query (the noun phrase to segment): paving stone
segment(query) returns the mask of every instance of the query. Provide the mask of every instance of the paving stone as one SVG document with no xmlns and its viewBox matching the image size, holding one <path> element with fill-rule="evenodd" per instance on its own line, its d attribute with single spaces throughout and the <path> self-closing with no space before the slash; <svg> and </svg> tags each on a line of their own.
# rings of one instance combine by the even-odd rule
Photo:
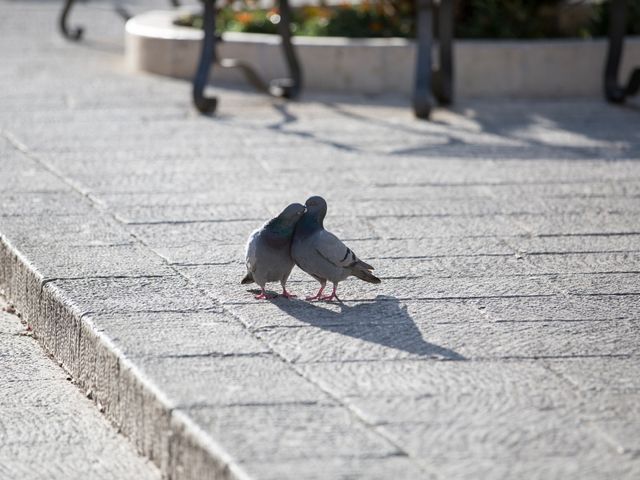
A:
<svg viewBox="0 0 640 480">
<path fill-rule="evenodd" d="M 162 259 L 141 246 L 133 245 L 115 245 L 69 246 L 59 243 L 54 253 L 49 246 L 19 245 L 21 251 L 30 259 L 32 264 L 42 273 L 45 279 L 105 277 L 143 276 L 147 277 L 152 276 L 174 275 L 176 273 Z"/>
<path fill-rule="evenodd" d="M 601 450 L 607 447 L 605 441 L 592 437 L 589 427 L 577 425 L 572 421 L 565 424 L 544 412 L 524 411 L 502 415 L 488 423 L 480 418 L 470 418 L 468 428 L 464 430 L 457 428 L 458 421 L 449 422 L 439 420 L 422 423 L 412 423 L 385 425 L 384 429 L 394 438 L 410 438 L 407 448 L 411 455 L 416 457 L 426 464 L 451 463 L 471 458 L 486 459 L 503 459 L 516 457 L 524 459 L 555 457 L 571 458 L 583 453 Z M 457 445 L 456 449 L 446 448 L 447 443 Z"/>
<path fill-rule="evenodd" d="M 2 235 L 17 245 L 34 245 L 42 247 L 46 245 L 50 246 L 59 243 L 70 246 L 96 246 L 130 244 L 134 241 L 131 235 L 123 228 L 109 220 L 94 214 L 86 216 L 54 216 L 24 217 L 20 216 L 6 217 L 0 216 L 0 231 Z"/>
<path fill-rule="evenodd" d="M 585 235 L 565 236 L 560 235 L 556 236 L 536 237 L 512 237 L 504 240 L 519 251 L 531 255 L 537 254 L 542 255 L 560 253 L 583 252 L 589 253 L 594 252 L 610 253 L 617 252 L 636 252 L 640 251 L 640 235 Z"/>
<path fill-rule="evenodd" d="M 438 217 L 426 218 L 417 222 L 415 218 L 396 218 L 374 219 L 370 220 L 375 233 L 380 237 L 385 239 L 404 238 L 421 239 L 433 237 L 454 237 L 511 236 L 523 235 L 529 233 L 524 227 L 507 217 L 496 216 L 487 217 L 470 217 L 466 218 L 456 217 Z M 513 216 L 518 220 L 522 216 Z"/>
<path fill-rule="evenodd" d="M 180 407 L 193 407 L 197 409 L 207 406 L 234 405 L 244 405 L 249 407 L 253 405 L 304 404 L 335 405 L 335 401 L 321 391 L 312 383 L 288 367 L 284 361 L 262 348 L 262 353 L 257 345 L 247 348 L 246 342 L 236 341 L 239 348 L 232 353 L 218 352 L 192 355 L 184 354 L 161 357 L 140 357 L 135 360 L 136 365 L 152 378 L 164 394 Z"/>
<path fill-rule="evenodd" d="M 304 478 L 310 480 L 329 478 L 337 480 L 358 479 L 385 480 L 391 477 L 396 478 L 418 478 L 425 479 L 438 477 L 434 474 L 429 472 L 430 468 L 422 469 L 411 459 L 401 456 L 393 456 L 385 458 L 354 458 L 324 459 L 315 461 L 303 460 L 294 460 L 274 462 L 253 462 L 243 464 L 248 472 L 259 478 L 278 480 L 285 478 Z"/>
<path fill-rule="evenodd" d="M 468 237 L 444 237 L 440 238 L 430 238 L 427 243 L 419 239 L 403 238 L 381 240 L 377 239 L 350 239 L 349 246 L 358 253 L 359 258 L 368 259 L 379 258 L 404 259 L 432 257 L 477 256 L 497 256 L 502 255 L 509 256 L 514 255 L 515 249 L 511 248 L 503 239 L 495 237 L 484 237 L 480 238 Z"/>
<path fill-rule="evenodd" d="M 580 274 L 611 273 L 640 272 L 640 253 L 630 252 L 622 253 L 581 253 L 557 255 L 556 254 L 527 256 L 527 262 L 534 266 L 537 271 L 543 273 Z"/>
<path fill-rule="evenodd" d="M 238 320 L 227 314 L 215 311 L 204 312 L 171 312 L 104 314 L 92 315 L 91 320 L 97 329 L 115 340 L 124 354 L 129 357 L 213 357 L 232 355 L 266 354 L 270 351 L 259 341 L 248 332 Z"/>
<path fill-rule="evenodd" d="M 27 193 L 27 194 L 21 192 L 3 195 L 3 200 L 1 216 L 31 216 L 84 215 L 89 215 L 93 213 L 93 209 L 87 200 L 73 192 L 65 192 Z"/>
<path fill-rule="evenodd" d="M 27 336 L 19 335 L 12 335 L 0 334 L 0 374 L 3 380 L 3 388 L 8 388 L 12 386 L 8 382 L 47 379 L 64 379 L 67 375 L 60 369 L 56 370 L 51 368 L 51 362 L 41 351 L 34 349 L 33 339 Z M 17 369 L 13 361 L 18 361 L 29 366 L 29 370 Z M 13 320 L 14 325 L 17 320 Z"/>
<path fill-rule="evenodd" d="M 609 274 L 591 273 L 583 275 L 559 275 L 554 281 L 556 286 L 569 294 L 578 295 L 640 295 L 640 273 L 613 273 Z"/>
<path fill-rule="evenodd" d="M 537 362 L 529 361 L 456 361 L 401 360 L 390 362 L 328 362 L 299 365 L 299 370 L 333 395 L 347 399 L 348 403 L 370 422 L 378 425 L 423 423 L 429 425 L 453 425 L 458 422 L 472 422 L 490 428 L 491 421 L 502 417 L 522 415 L 524 421 L 529 414 L 538 419 L 541 413 L 551 419 L 558 419 L 564 416 L 560 409 L 572 403 L 572 395 L 562 380 Z"/>
<path fill-rule="evenodd" d="M 8 193 L 19 192 L 58 192 L 66 189 L 64 184 L 61 183 L 58 178 L 49 172 L 38 170 L 27 171 L 21 170 L 3 173 L 2 191 L 3 195 Z"/>
<path fill-rule="evenodd" d="M 241 245 L 245 243 L 251 232 L 260 226 L 260 222 L 251 221 L 223 222 L 173 223 L 135 225 L 127 226 L 128 230 L 139 238 L 143 238 L 146 244 L 152 247 L 183 246 L 189 244 L 203 244 L 208 243 Z"/>
<path fill-rule="evenodd" d="M 261 329 L 257 334 L 283 357 L 292 362 L 356 361 L 391 360 L 414 358 L 449 360 L 513 358 L 567 357 L 609 355 L 637 355 L 640 351 L 636 339 L 637 321 L 619 321 L 614 331 L 608 322 L 539 322 L 519 323 L 433 324 L 427 319 L 413 319 L 407 316 L 403 321 L 375 324 L 360 321 L 352 322 L 337 313 L 336 317 L 346 320 L 341 324 L 331 323 L 317 327 L 277 327 Z"/>
<path fill-rule="evenodd" d="M 634 478 L 638 471 L 634 463 L 614 452 L 608 452 L 597 455 L 579 455 L 568 457 L 551 456 L 542 464 L 535 460 L 521 459 L 517 462 L 512 462 L 508 460 L 484 459 L 479 458 L 438 464 L 435 467 L 442 476 L 449 478 L 471 479 L 481 477 L 500 479 L 521 478 L 539 479 L 554 478 L 581 479 L 588 478 L 592 479 L 611 478 Z"/>
<path fill-rule="evenodd" d="M 568 214 L 553 216 L 536 216 L 530 215 L 514 216 L 510 218 L 529 233 L 540 236 L 545 235 L 606 235 L 637 234 L 637 214 L 606 213 L 602 214 L 593 213 L 588 215 L 580 214 Z"/>
<path fill-rule="evenodd" d="M 269 329 L 275 327 L 300 327 L 311 326 L 321 328 L 338 328 L 353 325 L 365 331 L 381 326 L 391 328 L 395 325 L 403 325 L 410 329 L 415 325 L 441 324 L 446 325 L 457 323 L 466 324 L 487 320 L 483 312 L 470 302 L 454 300 L 404 301 L 401 303 L 393 297 L 380 295 L 371 301 L 346 301 L 341 304 L 322 303 L 312 304 L 299 300 L 289 301 L 278 297 L 270 302 L 261 303 L 253 301 L 228 299 L 224 302 L 225 307 L 231 311 L 253 330 Z"/>
<path fill-rule="evenodd" d="M 0 311 L 0 335 L 15 335 L 24 332 L 26 328 L 21 322 L 16 322 L 13 317 L 14 316 L 6 311 L 10 307 L 6 303 Z"/>
<path fill-rule="evenodd" d="M 340 284 L 338 295 L 345 300 L 373 301 L 378 295 L 404 300 L 451 299 L 463 299 L 485 297 L 526 296 L 555 295 L 560 291 L 554 284 L 554 279 L 546 276 L 480 277 L 453 278 L 452 276 L 431 278 L 426 284 L 421 280 L 423 276 L 409 275 L 390 277 L 381 276 L 383 281 L 381 285 L 372 285 L 353 278 Z M 241 264 L 221 265 L 179 266 L 175 268 L 193 281 L 207 289 L 218 298 L 223 291 L 232 298 L 233 302 L 247 298 L 246 287 L 239 284 L 239 279 L 245 274 Z M 319 283 L 306 277 L 298 272 L 292 280 L 300 278 L 306 287 L 297 287 L 297 291 L 302 291 L 306 294 L 315 293 L 319 287 Z"/>
<path fill-rule="evenodd" d="M 637 419 L 629 420 L 615 420 L 603 422 L 595 422 L 595 425 L 600 429 L 617 444 L 617 453 L 637 455 L 640 450 L 640 439 L 637 432 L 640 428 L 640 423 Z"/>
<path fill-rule="evenodd" d="M 81 336 L 71 336 L 71 318 L 50 318 L 59 341 L 41 340 L 66 362 L 73 354 L 56 350 L 63 343 L 73 350 L 95 333 L 108 351 L 85 352 L 104 375 L 132 375 L 139 384 L 104 391 L 121 399 L 141 392 L 123 414 L 125 431 L 143 430 L 143 450 L 163 466 L 165 477 L 203 478 L 197 452 L 219 450 L 252 478 L 635 478 L 639 476 L 637 359 L 639 282 L 637 272 L 640 139 L 635 110 L 610 107 L 601 100 L 461 100 L 456 108 L 435 111 L 433 122 L 416 122 L 404 98 L 370 98 L 306 92 L 302 102 L 281 103 L 244 88 L 216 86 L 222 100 L 216 117 L 194 116 L 186 82 L 155 76 L 133 75 L 122 70 L 122 27 L 105 1 L 74 9 L 72 22 L 87 25 L 86 41 L 80 44 L 59 40 L 54 21 L 59 5 L 0 1 L 3 69 L 0 73 L 0 193 L 0 248 L 13 248 L 41 274 L 75 278 L 45 283 L 40 310 L 59 314 L 58 298 L 83 319 Z M 244 245 L 249 234 L 291 201 L 300 201 L 319 193 L 330 201 L 326 225 L 375 268 L 384 281 L 378 286 L 350 279 L 339 286 L 343 304 L 310 304 L 301 300 L 257 301 L 240 280 L 244 274 Z M 79 427 L 28 432 L 30 417 L 44 426 L 65 395 L 43 396 L 42 391 L 59 385 L 76 388 L 63 378 L 51 377 L 27 351 L 23 326 L 7 327 L 0 318 L 0 380 L 0 410 L 45 412 L 25 415 L 18 434 L 48 451 L 31 453 L 20 441 L 0 456 L 0 478 L 145 478 L 123 462 L 109 468 L 77 460 L 71 447 L 84 442 Z M 296 268 L 288 286 L 299 295 L 315 293 L 319 284 Z M 6 371 L 7 358 L 35 365 L 29 373 Z M 136 12 L 158 7 L 152 0 L 131 0 L 126 7 Z M 187 431 L 164 429 L 170 414 L 174 423 Z M 3 279 L 11 279 L 13 265 L 3 265 Z M 26 406 L 8 398 L 4 393 L 19 395 Z M 24 466 L 40 464 L 39 477 Z M 162 448 L 146 448 L 159 438 Z"/>
<path fill-rule="evenodd" d="M 222 245 L 217 243 L 208 242 L 204 243 L 190 243 L 182 245 L 155 245 L 151 248 L 155 253 L 164 259 L 167 263 L 185 266 L 208 265 L 220 264 L 218 265 L 231 264 L 244 265 L 245 248 L 245 244 Z"/>
<path fill-rule="evenodd" d="M 604 390 L 619 393 L 640 393 L 640 378 L 636 375 L 640 361 L 636 358 L 620 358 L 616 359 L 596 358 L 581 358 L 566 362 L 548 361 L 549 368 L 568 380 L 576 388 L 583 391 L 599 391 Z"/>
<path fill-rule="evenodd" d="M 160 473 L 147 461 L 138 456 L 126 439 L 118 434 L 79 389 L 67 379 L 67 375 L 53 360 L 48 357 L 32 337 L 14 334 L 4 334 L 0 329 L 0 445 L 0 478 L 49 479 L 72 479 L 91 478 L 102 479 L 132 477 L 143 479 L 160 479 Z M 0 325 L 12 324 L 15 329 L 23 328 L 20 319 L 3 311 L 0 315 Z M 4 299 L 0 296 L 0 306 L 6 307 Z"/>
<path fill-rule="evenodd" d="M 258 224 L 271 217 L 269 211 L 260 205 L 255 205 L 245 204 L 200 205 L 178 206 L 128 207 L 115 208 L 115 213 L 118 219 L 125 223 L 161 223 L 208 221 L 231 221 L 235 220 L 252 221 Z"/>
<path fill-rule="evenodd" d="M 175 311 L 197 311 L 217 308 L 217 304 L 211 299 L 206 298 L 201 291 L 191 285 L 179 276 L 168 276 L 164 277 L 134 278 L 92 278 L 73 280 L 58 280 L 48 283 L 49 288 L 53 288 L 65 295 L 72 295 L 74 305 L 83 313 L 104 313 L 148 311 L 152 312 Z"/>
<path fill-rule="evenodd" d="M 575 298 L 558 295 L 559 296 L 536 298 L 488 298 L 469 301 L 484 311 L 487 317 L 497 322 L 566 321 L 577 321 L 627 319 L 637 319 L 637 306 L 640 301 L 640 296 L 633 296 L 601 297 L 595 296 Z"/>
<path fill-rule="evenodd" d="M 232 454 L 241 461 L 260 462 L 334 458 L 385 458 L 399 453 L 396 447 L 379 435 L 364 427 L 360 421 L 346 408 L 326 405 L 294 404 L 255 406 L 235 406 L 224 408 L 193 408 L 187 411 L 197 422 L 212 432 L 215 438 L 220 439 Z M 295 478 L 296 472 L 291 472 L 287 478 Z M 262 425 L 261 429 L 255 429 L 254 425 Z"/>
<path fill-rule="evenodd" d="M 549 199 L 554 198 L 570 199 L 581 198 L 621 197 L 637 195 L 640 182 L 626 181 L 621 181 L 613 182 L 609 180 L 597 179 L 591 182 L 571 182 L 565 183 L 551 182 L 511 185 L 491 185 L 491 192 L 497 197 L 505 199 L 515 197 L 532 197 Z"/>
</svg>

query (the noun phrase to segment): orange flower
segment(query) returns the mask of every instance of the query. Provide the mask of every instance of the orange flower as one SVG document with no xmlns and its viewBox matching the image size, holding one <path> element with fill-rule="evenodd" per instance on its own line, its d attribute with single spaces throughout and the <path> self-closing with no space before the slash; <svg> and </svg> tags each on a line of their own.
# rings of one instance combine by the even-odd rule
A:
<svg viewBox="0 0 640 480">
<path fill-rule="evenodd" d="M 247 24 L 251 23 L 253 19 L 253 15 L 251 13 L 247 12 L 240 12 L 235 14 L 235 19 L 239 22 L 246 25 Z"/>
</svg>

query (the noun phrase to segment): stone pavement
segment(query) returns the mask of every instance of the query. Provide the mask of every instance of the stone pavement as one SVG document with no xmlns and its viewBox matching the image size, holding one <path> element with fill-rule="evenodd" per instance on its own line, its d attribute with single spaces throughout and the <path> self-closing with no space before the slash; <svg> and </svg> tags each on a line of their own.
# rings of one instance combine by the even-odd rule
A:
<svg viewBox="0 0 640 480">
<path fill-rule="evenodd" d="M 25 480 L 134 478 L 142 480 L 160 479 L 159 471 L 147 461 L 136 455 L 127 440 L 118 435 L 94 406 L 81 392 L 69 381 L 70 377 L 45 354 L 15 314 L 8 313 L 8 305 L 0 296 L 0 478 Z"/>
<path fill-rule="evenodd" d="M 104 412 L 168 478 L 336 479 L 341 478 L 639 478 L 640 466 L 640 113 L 637 103 L 614 109 L 598 100 L 546 101 L 461 101 L 454 111 L 439 111 L 431 124 L 412 119 L 406 100 L 308 95 L 300 102 L 282 103 L 242 90 L 222 90 L 219 116 L 198 117 L 189 106 L 189 84 L 159 77 L 131 75 L 123 68 L 120 22 L 99 1 L 78 8 L 73 20 L 87 24 L 86 42 L 66 44 L 54 31 L 58 2 L 12 2 L 0 1 L 0 192 L 0 284 L 24 314 L 39 341 L 104 408 Z M 326 226 L 344 239 L 384 280 L 379 287 L 352 280 L 339 287 L 344 305 L 282 300 L 256 302 L 241 284 L 243 243 L 251 230 L 291 201 L 303 201 L 312 194 L 321 194 L 330 202 Z M 296 294 L 312 293 L 317 284 L 297 270 L 290 284 Z"/>
</svg>

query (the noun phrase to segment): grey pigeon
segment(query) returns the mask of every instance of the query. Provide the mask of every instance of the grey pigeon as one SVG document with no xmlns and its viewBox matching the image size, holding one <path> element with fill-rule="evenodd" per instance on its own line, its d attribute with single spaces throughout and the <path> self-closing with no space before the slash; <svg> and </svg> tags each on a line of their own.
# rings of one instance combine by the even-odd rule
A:
<svg viewBox="0 0 640 480">
<path fill-rule="evenodd" d="M 339 300 L 336 293 L 338 283 L 352 275 L 370 283 L 378 284 L 382 281 L 372 274 L 373 267 L 357 258 L 353 251 L 344 245 L 336 236 L 324 229 L 323 222 L 327 212 L 327 203 L 322 197 L 314 196 L 305 201 L 307 210 L 296 226 L 291 247 L 291 255 L 296 264 L 303 270 L 320 282 L 321 286 L 316 295 L 306 299 L 309 300 Z M 333 283 L 333 290 L 331 295 L 321 296 L 328 280 Z"/>
<path fill-rule="evenodd" d="M 290 253 L 291 241 L 295 226 L 305 211 L 305 207 L 297 203 L 289 205 L 276 217 L 267 222 L 260 228 L 256 230 L 250 235 L 246 248 L 246 257 L 247 275 L 242 279 L 241 284 L 257 283 L 261 289 L 261 293 L 254 298 L 259 299 L 268 299 L 265 289 L 265 283 L 279 281 L 283 289 L 282 295 L 288 298 L 295 296 L 286 291 L 286 282 L 294 265 Z"/>
</svg>

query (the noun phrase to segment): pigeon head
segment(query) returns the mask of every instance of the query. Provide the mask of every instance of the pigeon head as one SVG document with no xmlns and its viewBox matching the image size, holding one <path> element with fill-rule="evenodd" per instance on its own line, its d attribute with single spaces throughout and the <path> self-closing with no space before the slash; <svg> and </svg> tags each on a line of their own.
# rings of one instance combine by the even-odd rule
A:
<svg viewBox="0 0 640 480">
<path fill-rule="evenodd" d="M 294 203 L 289 205 L 279 214 L 277 218 L 281 224 L 293 227 L 302 216 L 305 212 L 305 206 L 298 203 Z"/>
<path fill-rule="evenodd" d="M 327 203 L 322 197 L 318 196 L 313 196 L 308 199 L 305 203 L 306 209 L 307 207 L 308 216 L 313 217 L 321 226 L 322 224 L 327 212 Z"/>
<path fill-rule="evenodd" d="M 270 220 L 266 225 L 266 230 L 276 237 L 283 238 L 291 238 L 294 231 L 294 228 L 305 212 L 305 207 L 297 202 L 288 206 L 276 217 Z"/>
</svg>

